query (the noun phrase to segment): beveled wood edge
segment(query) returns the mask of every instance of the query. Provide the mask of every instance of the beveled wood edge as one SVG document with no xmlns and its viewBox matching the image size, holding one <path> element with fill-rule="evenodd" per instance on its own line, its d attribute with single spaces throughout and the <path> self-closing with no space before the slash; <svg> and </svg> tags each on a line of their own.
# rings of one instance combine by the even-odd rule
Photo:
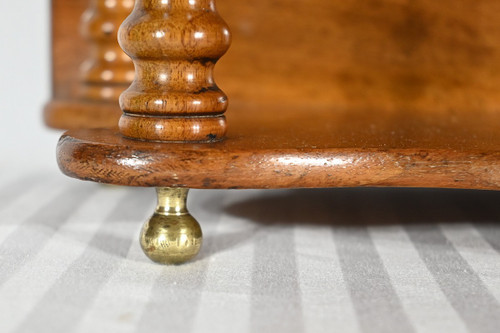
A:
<svg viewBox="0 0 500 333">
<path fill-rule="evenodd" d="M 175 148 L 171 145 L 162 150 L 155 144 L 142 143 L 138 146 L 109 144 L 105 142 L 91 142 L 77 138 L 71 131 L 62 135 L 57 148 L 57 161 L 62 172 L 73 178 L 117 185 L 149 187 L 181 187 L 203 189 L 258 189 L 349 187 L 370 186 L 444 188 L 500 190 L 500 152 L 459 151 L 443 149 L 339 149 L 335 148 L 302 150 L 298 149 L 230 150 L 207 149 L 189 150 L 180 145 Z"/>
<path fill-rule="evenodd" d="M 53 100 L 45 105 L 43 112 L 43 119 L 45 124 L 50 128 L 68 130 L 68 129 L 91 128 L 113 128 L 117 127 L 119 119 L 122 113 L 117 102 L 101 102 L 79 101 Z"/>
</svg>

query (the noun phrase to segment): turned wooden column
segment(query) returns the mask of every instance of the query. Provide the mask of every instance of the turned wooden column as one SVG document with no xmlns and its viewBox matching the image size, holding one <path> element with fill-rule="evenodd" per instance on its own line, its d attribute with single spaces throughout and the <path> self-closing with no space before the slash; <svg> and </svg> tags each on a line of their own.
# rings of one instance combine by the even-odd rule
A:
<svg viewBox="0 0 500 333">
<path fill-rule="evenodd" d="M 134 67 L 132 61 L 121 49 L 117 40 L 118 30 L 121 24 L 131 12 L 134 5 L 134 0 L 53 0 L 53 34 L 52 43 L 54 75 L 53 82 L 53 98 L 46 106 L 44 112 L 45 123 L 50 127 L 62 129 L 87 128 L 105 128 L 116 127 L 121 113 L 118 102 L 119 96 L 130 84 L 134 78 Z"/>
<path fill-rule="evenodd" d="M 216 63 L 229 48 L 231 37 L 228 26 L 217 13 L 214 0 L 137 0 L 133 12 L 120 28 L 119 35 L 120 44 L 125 52 L 133 59 L 136 71 L 136 78 L 130 87 L 120 96 L 120 105 L 123 111 L 119 124 L 120 132 L 125 136 L 130 138 L 151 141 L 190 142 L 210 142 L 222 140 L 226 132 L 226 122 L 224 114 L 228 105 L 228 98 L 217 86 L 213 77 L 213 70 Z"/>
<path fill-rule="evenodd" d="M 79 92 L 79 96 L 85 99 L 97 101 L 102 101 L 107 100 L 117 102 L 120 95 L 130 84 L 134 78 L 134 69 L 131 60 L 121 49 L 117 40 L 117 35 L 120 25 L 130 13 L 134 2 L 133 0 L 91 0 L 89 7 L 82 16 L 81 30 L 82 34 L 88 42 L 90 49 L 89 58 L 81 65 L 81 83 Z"/>
</svg>

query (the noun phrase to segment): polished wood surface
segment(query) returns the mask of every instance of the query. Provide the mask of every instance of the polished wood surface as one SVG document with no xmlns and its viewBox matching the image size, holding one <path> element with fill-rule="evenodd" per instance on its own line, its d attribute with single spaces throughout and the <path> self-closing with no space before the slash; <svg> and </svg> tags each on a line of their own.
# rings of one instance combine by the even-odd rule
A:
<svg viewBox="0 0 500 333">
<path fill-rule="evenodd" d="M 407 109 L 431 110 L 467 110 L 471 111 L 498 110 L 500 96 L 497 92 L 500 85 L 500 21 L 498 17 L 500 2 L 487 0 L 415 0 L 411 1 L 373 0 L 332 1 L 316 0 L 254 0 L 250 2 L 241 0 L 217 0 L 217 10 L 228 24 L 233 35 L 231 48 L 215 67 L 215 79 L 222 90 L 233 100 L 264 103 L 289 103 L 350 108 L 372 108 L 403 112 Z M 53 0 L 54 76 L 54 91 L 56 99 L 70 99 L 76 95 L 79 67 L 88 55 L 87 44 L 79 34 L 80 16 L 89 5 L 88 0 Z"/>
<path fill-rule="evenodd" d="M 122 45 L 133 56 L 137 69 L 136 81 L 122 97 L 121 104 L 125 112 L 120 121 L 120 131 L 107 129 L 69 131 L 61 137 L 57 150 L 58 165 L 66 175 L 84 180 L 120 185 L 158 187 L 158 208 L 143 228 L 142 247 L 149 258 L 162 263 L 178 263 L 193 257 L 201 241 L 199 224 L 176 201 L 185 196 L 188 188 L 217 189 L 383 186 L 453 188 L 500 190 L 500 127 L 499 94 L 500 32 L 499 5 L 485 0 L 417 0 L 409 1 L 387 0 L 294 0 L 219 0 L 221 12 L 233 27 L 235 47 L 217 69 L 217 80 L 228 93 L 230 105 L 227 114 L 228 131 L 225 141 L 189 143 L 188 141 L 217 141 L 226 129 L 223 113 L 229 103 L 212 78 L 213 64 L 225 52 L 229 39 L 223 39 L 227 28 L 216 12 L 213 0 L 137 0 L 134 13 L 123 25 Z M 175 214 L 162 214 L 162 201 L 171 203 Z"/>
<path fill-rule="evenodd" d="M 88 56 L 88 45 L 85 40 L 80 31 L 81 17 L 89 5 L 89 0 L 52 0 L 52 96 L 54 100 L 69 100 L 74 99 L 77 95 L 78 87 L 80 83 L 80 66 Z"/>
<path fill-rule="evenodd" d="M 216 143 L 153 143 L 127 139 L 112 131 L 71 131 L 61 138 L 58 148 L 58 158 L 61 169 L 72 177 L 120 185 L 207 188 L 264 188 L 362 186 L 401 186 L 500 189 L 500 98 L 499 90 L 500 38 L 499 4 L 488 1 L 445 1 L 415 0 L 411 2 L 391 1 L 326 1 L 316 0 L 278 1 L 256 0 L 251 2 L 218 0 L 218 9 L 233 31 L 233 46 L 214 71 L 217 81 L 229 97 L 227 140 Z"/>
<path fill-rule="evenodd" d="M 84 99 L 95 101 L 108 101 L 116 103 L 120 95 L 131 83 L 134 79 L 134 67 L 130 58 L 123 52 L 118 43 L 117 38 L 118 30 L 121 24 L 131 12 L 134 4 L 134 0 L 90 0 L 90 6 L 84 13 L 82 17 L 81 30 L 90 47 L 90 55 L 80 67 L 81 73 L 81 82 L 79 96 Z"/>
<path fill-rule="evenodd" d="M 364 186 L 395 186 L 494 189 L 500 189 L 500 113 L 439 112 L 435 113 L 408 112 L 403 114 L 395 114 L 365 110 L 305 108 L 240 104 L 235 103 L 233 112 L 227 116 L 231 126 L 226 140 L 213 144 L 172 144 L 140 142 L 123 138 L 119 134 L 108 131 L 71 131 L 61 138 L 58 148 L 58 163 L 65 174 L 76 178 L 120 185 L 202 188 L 274 188 Z"/>
<path fill-rule="evenodd" d="M 249 102 L 300 104 L 360 109 L 364 108 L 400 112 L 410 109 L 423 111 L 458 110 L 475 112 L 499 110 L 500 98 L 498 91 L 500 84 L 500 2 L 487 0 L 417 0 L 409 1 L 387 0 L 329 0 L 271 0 L 238 1 L 218 0 L 217 5 L 220 13 L 228 23 L 233 34 L 233 42 L 230 50 L 221 60 L 216 69 L 216 80 L 232 101 L 236 99 Z"/>
<path fill-rule="evenodd" d="M 74 0 L 70 1 L 60 0 L 53 0 L 53 98 L 46 106 L 44 112 L 44 120 L 48 126 L 62 129 L 75 128 L 116 127 L 121 113 L 118 104 L 119 95 L 129 86 L 134 77 L 134 68 L 130 58 L 123 53 L 118 44 L 117 39 L 118 27 L 131 11 L 133 4 L 133 0 L 108 1 L 104 0 Z"/>
<path fill-rule="evenodd" d="M 90 128 L 116 128 L 120 117 L 122 113 L 117 102 L 96 102 L 81 100 L 51 100 L 45 107 L 43 113 L 44 122 L 48 126 L 55 129 L 67 129 Z"/>
<path fill-rule="evenodd" d="M 132 57 L 136 70 L 136 79 L 128 90 L 124 92 L 120 99 L 120 105 L 124 113 L 120 120 L 119 129 L 124 136 L 136 139 L 153 141 L 208 142 L 219 141 L 224 137 L 226 130 L 226 123 L 223 115 L 227 108 L 227 97 L 217 86 L 213 77 L 213 69 L 219 58 L 223 56 L 230 46 L 231 37 L 227 25 L 217 13 L 214 0 L 173 0 L 169 2 L 154 0 L 137 0 L 133 13 L 123 24 L 119 33 L 120 44 L 126 53 Z"/>
</svg>

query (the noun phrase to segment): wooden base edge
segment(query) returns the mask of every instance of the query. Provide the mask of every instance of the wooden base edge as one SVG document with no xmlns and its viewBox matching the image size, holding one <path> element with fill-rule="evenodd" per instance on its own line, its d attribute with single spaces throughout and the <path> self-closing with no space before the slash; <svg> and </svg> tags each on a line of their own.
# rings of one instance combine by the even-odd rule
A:
<svg viewBox="0 0 500 333">
<path fill-rule="evenodd" d="M 69 129 L 92 128 L 116 128 L 120 117 L 122 113 L 119 107 L 118 102 L 114 103 L 104 103 L 85 101 L 75 101 L 53 100 L 46 105 L 43 112 L 44 121 L 47 126 L 56 129 Z"/>
<path fill-rule="evenodd" d="M 88 130 L 84 131 L 68 131 L 59 141 L 57 152 L 58 164 L 65 174 L 74 178 L 118 185 L 152 187 L 176 187 L 206 189 L 253 189 L 298 188 L 350 187 L 371 186 L 479 189 L 500 190 L 500 152 L 489 153 L 440 149 L 387 149 L 361 148 L 285 149 L 281 148 L 256 150 L 247 150 L 243 147 L 231 146 L 224 142 L 212 144 L 164 144 L 140 142 L 123 138 L 116 132 L 105 130 Z"/>
</svg>

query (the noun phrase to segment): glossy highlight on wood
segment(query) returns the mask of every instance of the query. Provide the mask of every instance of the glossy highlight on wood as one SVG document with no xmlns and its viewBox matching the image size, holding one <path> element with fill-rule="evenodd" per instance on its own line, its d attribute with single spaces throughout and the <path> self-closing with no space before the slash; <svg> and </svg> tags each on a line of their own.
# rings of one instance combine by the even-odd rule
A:
<svg viewBox="0 0 500 333">
<path fill-rule="evenodd" d="M 211 142 L 221 140 L 226 132 L 225 112 L 228 104 L 227 96 L 216 85 L 213 76 L 214 66 L 229 48 L 231 37 L 228 26 L 217 13 L 214 0 L 171 0 L 167 1 L 149 0 L 137 0 L 135 10 L 120 28 L 119 37 L 120 44 L 126 53 L 133 59 L 136 70 L 136 79 L 120 98 L 120 105 L 124 113 L 119 123 L 120 132 L 126 137 L 150 141 Z"/>
<path fill-rule="evenodd" d="M 71 130 L 61 137 L 57 150 L 58 164 L 65 174 L 79 179 L 119 185 L 169 188 L 165 197 L 172 203 L 190 188 L 211 189 L 356 187 L 365 186 L 423 187 L 500 190 L 500 76 L 498 72 L 500 61 L 500 3 L 485 0 L 443 1 L 421 0 L 407 1 L 325 0 L 219 0 L 221 13 L 234 29 L 234 46 L 216 69 L 217 78 L 231 98 L 230 110 L 224 115 L 228 100 L 213 80 L 214 63 L 228 49 L 224 37 L 225 25 L 216 13 L 213 1 L 182 0 L 138 1 L 135 11 L 124 24 L 122 43 L 137 65 L 137 79 L 120 101 L 125 112 L 120 121 L 120 130 Z M 161 216 L 157 211 L 143 229 L 141 243 L 147 255 L 155 261 L 167 263 L 180 251 L 196 252 L 198 224 L 186 215 Z M 208 143 L 193 142 L 219 139 L 218 129 L 225 129 L 225 116 L 229 124 L 226 140 Z M 180 233 L 187 235 L 180 243 Z"/>
<path fill-rule="evenodd" d="M 231 100 L 251 103 L 312 105 L 316 107 L 335 106 L 341 108 L 364 109 L 381 109 L 398 113 L 410 109 L 428 112 L 450 110 L 478 112 L 499 110 L 500 98 L 498 91 L 500 84 L 500 21 L 497 16 L 500 11 L 500 2 L 488 0 L 462 0 L 458 6 L 456 0 L 371 1 L 277 0 L 217 0 L 217 10 L 231 28 L 232 40 L 231 48 L 216 65 L 215 76 L 218 84 Z M 57 100 L 73 100 L 78 90 L 79 67 L 88 55 L 88 46 L 79 33 L 79 18 L 89 4 L 88 0 L 52 0 L 54 32 L 54 95 Z"/>
<path fill-rule="evenodd" d="M 227 115 L 229 128 L 226 141 L 208 145 L 141 142 L 126 139 L 109 131 L 70 131 L 59 142 L 58 159 L 63 171 L 73 177 L 122 185 L 209 188 L 254 188 L 354 186 L 405 186 L 498 189 L 500 173 L 498 159 L 500 148 L 500 75 L 496 75 L 500 61 L 500 23 L 497 19 L 500 3 L 488 1 L 464 1 L 457 7 L 452 0 L 439 1 L 417 0 L 411 2 L 377 1 L 324 1 L 318 0 L 278 1 L 256 0 L 251 2 L 218 0 L 219 10 L 233 28 L 234 40 L 231 49 L 216 67 L 217 79 L 232 99 Z M 150 133 L 155 123 L 143 121 L 150 116 L 159 121 L 170 117 L 154 118 L 157 112 L 172 111 L 159 102 L 157 109 L 142 108 L 137 116 Z M 134 107 L 146 105 L 138 102 Z"/>
<path fill-rule="evenodd" d="M 226 142 L 204 145 L 194 144 L 162 144 L 127 140 L 112 132 L 98 131 L 69 132 L 59 142 L 59 163 L 64 172 L 74 177 L 123 185 L 210 188 L 253 188 L 351 186 L 405 186 L 498 189 L 499 180 L 498 153 L 500 149 L 500 78 L 496 64 L 500 64 L 500 21 L 496 19 L 500 3 L 487 1 L 464 1 L 457 7 L 452 0 L 439 1 L 417 0 L 410 2 L 323 1 L 319 0 L 276 1 L 256 0 L 251 2 L 219 0 L 219 10 L 233 27 L 235 38 L 231 49 L 216 68 L 216 75 L 231 97 L 231 107 L 227 115 L 230 124 Z M 140 111 L 136 116 L 142 126 L 125 125 L 132 131 L 151 133 L 158 123 L 178 116 L 153 118 L 159 113 L 176 111 L 161 101 L 148 109 L 142 103 L 128 104 Z M 151 1 L 148 11 L 160 3 Z M 179 2 L 165 2 L 164 9 L 173 4 Z M 143 71 L 153 79 L 156 74 Z M 152 53 L 163 52 L 159 46 Z M 177 6 L 181 13 L 189 12 Z M 174 101 L 183 99 L 174 95 Z M 148 137 L 154 141 L 162 138 Z"/>
<path fill-rule="evenodd" d="M 234 109 L 228 115 L 231 126 L 226 140 L 213 144 L 175 144 L 140 142 L 123 138 L 120 134 L 109 131 L 70 131 L 61 138 L 58 147 L 58 163 L 64 174 L 76 178 L 119 185 L 135 186 L 233 189 L 240 188 L 352 187 L 359 186 L 433 187 L 500 190 L 500 113 L 437 112 L 432 114 L 413 112 L 401 114 L 360 110 L 356 111 L 331 108 L 266 107 L 261 105 L 233 104 Z"/>
</svg>

